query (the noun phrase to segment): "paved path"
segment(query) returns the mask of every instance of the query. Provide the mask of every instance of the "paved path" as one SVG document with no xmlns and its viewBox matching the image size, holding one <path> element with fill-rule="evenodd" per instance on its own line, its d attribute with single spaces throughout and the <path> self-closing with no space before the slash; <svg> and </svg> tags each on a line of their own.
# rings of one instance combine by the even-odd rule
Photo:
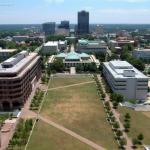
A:
<svg viewBox="0 0 150 150">
<path fill-rule="evenodd" d="M 70 51 L 73 52 L 75 52 L 75 48 L 73 44 L 72 43 Z"/>
<path fill-rule="evenodd" d="M 66 86 L 62 86 L 54 88 L 51 88 L 47 90 L 49 91 L 55 90 L 59 89 L 72 87 L 77 86 L 88 84 L 96 82 L 94 81 L 88 81 L 90 82 L 85 82 L 81 83 L 68 85 Z"/>
<path fill-rule="evenodd" d="M 108 101 L 112 109 L 112 111 L 114 115 L 120 126 L 120 129 L 123 131 L 124 130 L 124 127 L 121 121 L 120 120 L 120 114 L 117 110 L 113 109 L 113 106 L 111 102 L 110 101 L 110 97 L 106 92 L 105 88 L 101 80 L 103 79 L 99 76 L 101 75 L 99 75 L 97 76 L 102 86 L 102 87 L 106 94 L 106 96 L 105 101 L 106 99 L 107 103 Z M 126 138 L 127 142 L 126 149 L 128 150 L 132 150 L 132 141 L 131 140 L 125 132 L 122 133 L 124 134 L 122 135 Z"/>
<path fill-rule="evenodd" d="M 105 150 L 104 148 L 97 144 L 91 141 L 90 140 L 83 137 L 68 129 L 46 118 L 45 118 L 42 116 L 40 114 L 41 109 L 44 102 L 44 98 L 43 99 L 43 100 L 40 108 L 38 113 L 36 114 L 35 112 L 28 110 L 28 107 L 26 107 L 26 109 L 24 113 L 25 116 L 31 115 L 32 117 L 40 120 L 64 132 L 67 134 L 68 134 L 82 142 L 92 147 L 97 150 Z M 76 84 L 66 86 L 54 88 L 49 90 L 61 89 L 62 88 L 66 88 L 74 86 L 82 85 L 92 83 L 96 81 L 89 81 L 91 82 L 87 82 Z M 30 134 L 30 136 L 26 145 L 25 150 L 27 150 L 28 145 L 31 138 L 31 136 L 35 127 L 36 123 L 36 122 L 35 120 L 34 125 L 32 131 Z M 48 89 L 48 87 L 45 93 L 45 96 L 43 97 L 45 97 L 47 93 Z M 50 82 L 49 83 L 50 85 Z"/>
<path fill-rule="evenodd" d="M 43 117 L 40 115 L 38 115 L 38 119 L 39 119 L 44 122 L 50 125 L 51 126 L 52 126 L 66 133 L 67 134 L 68 134 L 84 143 L 92 147 L 97 150 L 104 150 L 104 148 L 97 144 L 91 141 L 86 138 L 85 138 L 74 132 L 58 124 L 57 124 L 54 122 L 48 119 Z"/>
</svg>

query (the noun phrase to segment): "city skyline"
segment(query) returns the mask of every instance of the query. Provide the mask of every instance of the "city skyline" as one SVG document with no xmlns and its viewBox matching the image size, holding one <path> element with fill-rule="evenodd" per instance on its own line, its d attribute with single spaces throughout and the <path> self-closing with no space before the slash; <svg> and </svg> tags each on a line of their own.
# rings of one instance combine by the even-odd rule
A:
<svg viewBox="0 0 150 150">
<path fill-rule="evenodd" d="M 21 0 L 23 1 L 15 0 L 0 0 L 0 7 L 1 11 L 0 18 L 0 24 L 40 24 L 44 22 L 51 22 L 56 21 L 54 22 L 58 23 L 62 20 L 69 20 L 71 24 L 72 23 L 77 23 L 77 12 L 83 10 L 89 11 L 90 13 L 90 23 L 102 23 L 107 24 L 115 23 L 120 24 L 118 23 L 139 24 L 150 24 L 150 0 L 85 0 L 78 0 L 74 1 L 64 0 Z"/>
</svg>

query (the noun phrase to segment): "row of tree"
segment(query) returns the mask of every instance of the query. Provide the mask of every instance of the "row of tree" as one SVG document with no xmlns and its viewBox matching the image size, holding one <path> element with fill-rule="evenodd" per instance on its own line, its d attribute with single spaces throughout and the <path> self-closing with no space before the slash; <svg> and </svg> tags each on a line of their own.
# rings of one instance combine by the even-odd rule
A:
<svg viewBox="0 0 150 150">
<path fill-rule="evenodd" d="M 14 150 L 21 149 L 26 145 L 30 132 L 32 129 L 33 124 L 33 120 L 32 119 L 26 120 L 20 119 L 15 132 L 13 137 L 9 144 L 8 148 L 6 149 L 9 150 Z"/>
</svg>

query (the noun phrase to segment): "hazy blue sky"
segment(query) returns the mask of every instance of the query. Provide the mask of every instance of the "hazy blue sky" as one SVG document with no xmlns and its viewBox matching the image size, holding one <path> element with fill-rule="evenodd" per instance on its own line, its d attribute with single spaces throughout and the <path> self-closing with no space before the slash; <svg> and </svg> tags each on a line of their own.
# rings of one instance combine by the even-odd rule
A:
<svg viewBox="0 0 150 150">
<path fill-rule="evenodd" d="M 90 11 L 90 22 L 93 23 L 146 23 L 150 23 L 150 0 L 0 0 L 0 24 L 15 23 L 41 23 L 49 21 L 54 21 L 58 22 L 61 20 L 65 20 L 63 19 L 69 20 L 73 23 L 77 23 L 77 11 L 85 9 L 86 10 Z"/>
</svg>

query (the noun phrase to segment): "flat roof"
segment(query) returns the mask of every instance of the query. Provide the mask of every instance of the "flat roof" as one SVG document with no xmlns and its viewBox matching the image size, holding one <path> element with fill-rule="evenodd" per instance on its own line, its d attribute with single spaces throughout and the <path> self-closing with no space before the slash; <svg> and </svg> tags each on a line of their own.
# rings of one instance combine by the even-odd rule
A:
<svg viewBox="0 0 150 150">
<path fill-rule="evenodd" d="M 24 67 L 32 60 L 34 59 L 32 58 L 34 58 L 39 54 L 35 53 L 30 53 L 21 59 L 15 60 L 15 58 L 16 54 L 14 57 L 12 57 L 5 61 L 0 64 L 0 74 L 6 74 L 17 73 Z M 9 64 L 13 65 L 9 68 L 6 68 L 2 66 L 6 64 L 8 64 L 9 66 Z M 20 54 L 19 52 L 18 54 Z"/>
<path fill-rule="evenodd" d="M 142 48 L 144 49 L 136 49 L 133 51 L 145 52 L 146 52 L 150 51 L 150 49 L 146 49 Z"/>
<path fill-rule="evenodd" d="M 0 48 L 0 52 L 14 52 L 18 50 L 16 49 L 4 49 Z"/>
<path fill-rule="evenodd" d="M 132 65 L 125 61 L 115 60 L 116 61 L 105 62 L 104 65 L 114 77 L 115 78 L 139 78 L 144 79 L 142 78 L 147 79 L 149 78 L 146 76 L 141 72 L 134 67 Z M 125 74 L 126 72 L 130 73 L 134 73 L 134 76 L 130 77 L 132 76 L 126 76 Z"/>
<path fill-rule="evenodd" d="M 44 46 L 58 46 L 58 41 L 50 41 L 46 43 L 45 42 Z"/>
</svg>

